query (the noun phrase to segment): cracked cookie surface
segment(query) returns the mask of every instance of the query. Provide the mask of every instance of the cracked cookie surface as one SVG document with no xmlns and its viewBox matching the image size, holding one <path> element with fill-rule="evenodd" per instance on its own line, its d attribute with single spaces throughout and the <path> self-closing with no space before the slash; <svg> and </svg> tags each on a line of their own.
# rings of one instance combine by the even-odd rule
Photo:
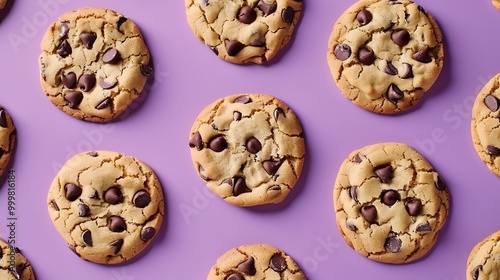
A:
<svg viewBox="0 0 500 280">
<path fill-rule="evenodd" d="M 329 41 L 327 58 L 331 72 L 336 84 L 344 95 L 359 107 L 374 112 L 384 114 L 391 114 L 406 110 L 414 106 L 434 83 L 438 77 L 443 66 L 444 51 L 442 34 L 437 23 L 430 13 L 417 4 L 406 0 L 397 1 L 381 0 L 363 0 L 354 4 L 343 13 L 334 25 Z"/>
<path fill-rule="evenodd" d="M 6 110 L 0 104 L 0 176 L 2 175 L 6 168 L 12 155 L 16 139 L 16 130 L 12 120 L 10 116 Z"/>
<path fill-rule="evenodd" d="M 33 269 L 31 265 L 26 258 L 22 255 L 20 250 L 16 247 L 12 247 L 4 241 L 5 240 L 0 239 L 0 279 L 5 280 L 35 280 L 35 277 Z M 15 260 L 15 264 L 10 263 L 13 256 Z"/>
<path fill-rule="evenodd" d="M 68 245 L 69 249 L 82 258 L 93 262 L 105 264 L 113 264 L 125 261 L 133 257 L 143 250 L 151 241 L 158 231 L 162 223 L 164 214 L 164 201 L 161 186 L 155 174 L 147 165 L 135 158 L 111 151 L 98 151 L 78 154 L 69 159 L 56 176 L 51 185 L 47 200 L 48 211 L 55 226 Z"/>
<path fill-rule="evenodd" d="M 227 61 L 240 64 L 250 62 L 261 64 L 272 59 L 290 40 L 301 13 L 302 0 L 186 0 L 185 3 L 188 22 L 195 35 L 221 58 Z"/>
<path fill-rule="evenodd" d="M 496 74 L 481 90 L 477 96 L 472 110 L 471 133 L 474 146 L 476 151 L 481 159 L 494 174 L 500 177 L 500 90 L 500 74 Z"/>
<path fill-rule="evenodd" d="M 196 171 L 212 191 L 229 203 L 240 206 L 251 206 L 270 203 L 278 203 L 285 199 L 297 181 L 303 166 L 305 154 L 305 144 L 299 119 L 287 105 L 273 96 L 261 94 L 240 94 L 225 97 L 216 101 L 204 108 L 197 118 L 191 129 L 189 145 L 194 166 Z"/>
<path fill-rule="evenodd" d="M 500 260 L 498 257 L 500 254 L 500 230 L 490 235 L 474 246 L 470 253 L 467 261 L 466 278 L 468 280 L 479 280 L 500 279 Z"/>
<path fill-rule="evenodd" d="M 305 280 L 306 277 L 292 258 L 279 249 L 269 245 L 263 244 L 250 244 L 234 248 L 223 254 L 212 268 L 206 280 L 251 280 L 255 279 L 286 280 Z"/>
<path fill-rule="evenodd" d="M 381 143 L 362 148 L 353 152 L 349 156 L 342 164 L 338 173 L 334 188 L 334 204 L 337 225 L 347 244 L 355 249 L 358 253 L 376 261 L 388 263 L 406 263 L 418 259 L 427 253 L 435 243 L 439 231 L 445 223 L 449 207 L 449 195 L 447 187 L 437 173 L 424 157 L 407 145 L 398 143 Z"/>
<path fill-rule="evenodd" d="M 148 76 L 152 73 L 152 69 L 149 65 L 150 55 L 139 28 L 129 19 L 111 10 L 100 8 L 83 8 L 78 10 L 69 12 L 60 16 L 58 21 L 52 24 L 47 30 L 41 42 L 41 48 L 42 52 L 39 59 L 40 79 L 43 90 L 53 104 L 66 113 L 76 118 L 94 122 L 105 122 L 117 117 L 134 100 L 141 94 Z"/>
</svg>

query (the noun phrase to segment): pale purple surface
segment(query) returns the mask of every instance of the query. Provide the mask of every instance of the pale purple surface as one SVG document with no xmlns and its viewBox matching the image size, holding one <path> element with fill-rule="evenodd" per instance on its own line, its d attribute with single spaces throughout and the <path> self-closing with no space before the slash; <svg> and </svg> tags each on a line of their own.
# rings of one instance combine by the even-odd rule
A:
<svg viewBox="0 0 500 280">
<path fill-rule="evenodd" d="M 465 264 L 471 248 L 486 236 L 500 229 L 496 204 L 500 195 L 500 179 L 490 172 L 475 153 L 470 136 L 470 110 L 476 94 L 488 79 L 500 71 L 498 54 L 500 15 L 489 0 L 443 1 L 422 0 L 417 1 L 437 19 L 445 36 L 446 64 L 439 79 L 416 109 L 398 116 L 381 116 L 362 110 L 343 97 L 333 81 L 326 62 L 327 42 L 334 22 L 354 1 L 305 0 L 302 18 L 291 45 L 270 65 L 238 66 L 220 60 L 194 36 L 186 21 L 183 0 L 155 1 L 64 0 L 20 1 L 9 0 L 11 9 L 0 24 L 0 102 L 12 115 L 18 131 L 17 149 L 11 167 L 17 174 L 17 243 L 32 264 L 38 279 L 67 279 L 130 280 L 153 279 L 204 279 L 217 258 L 228 249 L 247 243 L 268 243 L 283 249 L 295 259 L 310 279 L 427 279 L 450 280 L 465 279 Z M 448 185 L 452 196 L 451 212 L 433 250 L 420 261 L 404 265 L 387 265 L 368 260 L 346 245 L 336 228 L 332 199 L 332 188 L 339 165 L 352 150 L 371 144 L 386 141 L 404 142 L 416 148 L 434 165 Z M 216 99 L 232 93 L 270 93 L 286 102 L 301 118 L 307 140 L 307 157 L 302 176 L 290 195 L 282 204 L 245 209 L 232 206 L 206 192 L 206 186 L 193 169 L 188 146 L 189 130 L 200 110 Z M 39 43 L 47 27 L 61 12 L 93 5 L 111 8 L 134 20 L 144 33 L 156 66 L 156 82 L 146 97 L 136 103 L 132 114 L 122 120 L 105 125 L 81 121 L 68 116 L 52 105 L 42 92 L 38 78 Z M 74 154 L 88 149 L 118 151 L 139 158 L 151 166 L 160 178 L 166 198 L 166 218 L 160 232 L 145 253 L 125 265 L 105 266 L 81 260 L 68 249 L 49 218 L 46 203 L 47 191 L 58 167 Z M 4 175 L 0 181 L 0 237 L 7 238 L 7 183 Z M 11 44 L 8 34 L 17 34 L 25 39 L 18 47 Z M 432 149 L 421 144 L 434 134 L 439 136 Z M 32 33 L 22 32 L 22 27 L 38 21 Z M 194 211 L 187 222 L 181 211 L 190 207 Z M 43 9 L 39 2 L 57 3 L 50 9 Z"/>
</svg>

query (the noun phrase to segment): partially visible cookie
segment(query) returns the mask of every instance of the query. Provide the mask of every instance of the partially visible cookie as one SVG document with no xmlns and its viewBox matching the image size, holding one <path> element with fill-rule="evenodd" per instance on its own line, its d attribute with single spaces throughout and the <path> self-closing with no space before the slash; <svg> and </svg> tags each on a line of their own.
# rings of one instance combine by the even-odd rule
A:
<svg viewBox="0 0 500 280">
<path fill-rule="evenodd" d="M 46 32 L 41 42 L 41 48 L 42 52 L 39 59 L 40 79 L 43 90 L 53 104 L 66 113 L 76 118 L 94 122 L 105 122 L 117 117 L 134 100 L 141 94 L 148 76 L 152 71 L 150 65 L 150 54 L 139 29 L 133 21 L 114 11 L 102 8 L 83 8 L 60 15 L 59 21 L 52 24 Z"/>
<path fill-rule="evenodd" d="M 16 132 L 15 127 L 11 118 L 7 111 L 0 105 L 0 176 L 2 175 L 6 168 L 12 154 L 16 138 Z"/>
<path fill-rule="evenodd" d="M 499 10 L 500 10 L 500 0 L 492 0 L 492 3 L 495 7 L 496 8 Z"/>
<path fill-rule="evenodd" d="M 0 0 L 0 9 L 3 9 L 5 6 L 7 2 L 7 0 Z"/>
<path fill-rule="evenodd" d="M 285 199 L 297 181 L 303 166 L 305 154 L 305 146 L 300 121 L 293 111 L 285 104 L 273 96 L 260 94 L 240 94 L 225 97 L 216 101 L 204 108 L 197 118 L 191 129 L 189 145 L 195 170 L 211 190 L 229 203 L 240 206 L 251 206 L 270 203 L 278 203 Z"/>
<path fill-rule="evenodd" d="M 203 42 L 217 55 L 224 60 L 234 63 L 246 63 L 250 62 L 261 64 L 270 60 L 289 42 L 300 16 L 302 5 L 301 0 L 196 0 L 185 0 L 188 23 L 197 37 Z"/>
<path fill-rule="evenodd" d="M 449 208 L 449 193 L 444 183 L 437 173 L 424 157 L 407 145 L 398 143 L 381 143 L 362 148 L 353 152 L 349 156 L 342 164 L 338 173 L 334 188 L 334 203 L 337 225 L 347 244 L 352 247 L 359 253 L 373 260 L 386 263 L 407 263 L 424 256 L 436 242 L 439 231 L 445 223 Z"/>
<path fill-rule="evenodd" d="M 434 83 L 438 77 L 443 66 L 444 51 L 442 34 L 438 25 L 433 16 L 416 3 L 406 0 L 361 0 L 350 7 L 342 14 L 335 24 L 329 40 L 327 57 L 331 72 L 336 84 L 345 96 L 361 108 L 381 114 L 391 114 L 406 110 L 414 106 Z"/>
<path fill-rule="evenodd" d="M 237 248 L 234 248 L 228 251 L 220 257 L 210 271 L 207 280 L 227 280 L 262 279 L 303 280 L 307 279 L 301 270 L 292 258 L 279 249 L 269 245 L 261 244 L 252 244 L 250 245 L 243 245 Z"/>
<path fill-rule="evenodd" d="M 109 264 L 120 263 L 130 259 L 146 248 L 158 231 L 162 223 L 164 214 L 164 200 L 161 186 L 155 174 L 146 164 L 135 158 L 111 151 L 96 151 L 78 154 L 69 159 L 55 177 L 49 191 L 47 201 L 48 210 L 53 223 L 72 251 L 82 258 L 96 263 Z"/>
<path fill-rule="evenodd" d="M 477 280 L 500 279 L 500 260 L 498 256 L 500 255 L 500 231 L 499 231 L 492 234 L 474 246 L 470 253 L 467 261 L 466 278 L 468 280 Z"/>
<path fill-rule="evenodd" d="M 495 175 L 500 176 L 500 90 L 500 74 L 496 74 L 481 90 L 477 96 L 472 110 L 471 133 L 474 146 L 480 158 Z"/>
<path fill-rule="evenodd" d="M 20 250 L 16 247 L 12 247 L 4 241 L 5 240 L 0 239 L 0 279 L 5 280 L 34 280 L 35 276 L 31 265 L 26 258 L 22 255 Z"/>
</svg>

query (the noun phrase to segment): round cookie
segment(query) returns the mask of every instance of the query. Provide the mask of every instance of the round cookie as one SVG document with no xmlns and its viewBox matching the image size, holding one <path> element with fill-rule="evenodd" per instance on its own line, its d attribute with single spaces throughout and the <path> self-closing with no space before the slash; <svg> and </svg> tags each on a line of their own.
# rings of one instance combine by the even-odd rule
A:
<svg viewBox="0 0 500 280">
<path fill-rule="evenodd" d="M 185 0 L 186 11 L 188 22 L 195 35 L 211 49 L 219 57 L 227 61 L 240 64 L 250 62 L 261 64 L 271 60 L 276 54 L 281 49 L 289 42 L 300 16 L 302 5 L 302 0 Z"/>
<path fill-rule="evenodd" d="M 66 162 L 53 181 L 49 191 L 47 201 L 49 214 L 55 226 L 71 250 L 82 258 L 96 263 L 109 264 L 121 263 L 135 256 L 149 244 L 160 228 L 164 214 L 164 201 L 161 186 L 155 174 L 147 165 L 135 158 L 111 151 L 78 153 Z"/>
<path fill-rule="evenodd" d="M 472 111 L 471 131 L 473 144 L 480 158 L 495 175 L 500 176 L 500 109 L 500 74 L 497 74 L 481 89 L 476 98 Z"/>
<path fill-rule="evenodd" d="M 10 116 L 6 110 L 0 105 L 0 176 L 2 175 L 6 168 L 12 154 L 16 138 L 16 130 L 12 120 Z"/>
<path fill-rule="evenodd" d="M 7 280 L 35 280 L 35 276 L 31 265 L 25 257 L 21 253 L 18 247 L 12 247 L 4 241 L 5 240 L 0 239 L 0 279 Z M 14 263 L 10 262 L 14 259 Z"/>
<path fill-rule="evenodd" d="M 500 254 L 500 230 L 487 237 L 479 243 L 475 245 L 471 251 L 467 261 L 466 278 L 468 280 L 477 280 L 500 279 L 500 260 L 498 257 Z"/>
<path fill-rule="evenodd" d="M 66 113 L 76 118 L 94 122 L 105 122 L 117 117 L 134 100 L 141 94 L 148 76 L 152 73 L 152 69 L 149 65 L 150 61 L 150 54 L 139 29 L 131 20 L 111 10 L 102 8 L 83 8 L 60 15 L 59 21 L 52 24 L 47 30 L 41 42 L 41 48 L 42 52 L 39 59 L 39 64 L 41 75 L 40 79 L 43 90 L 53 104 Z"/>
<path fill-rule="evenodd" d="M 261 244 L 250 244 L 231 249 L 221 256 L 216 263 L 211 269 L 209 274 L 206 280 L 217 280 L 272 279 L 301 280 L 305 280 L 306 277 L 292 258 L 279 249 L 269 245 Z"/>
<path fill-rule="evenodd" d="M 444 51 L 442 34 L 435 19 L 419 5 L 407 0 L 394 1 L 384 0 L 361 0 L 350 7 L 342 14 L 335 24 L 329 40 L 327 58 L 331 72 L 336 84 L 345 96 L 358 106 L 367 110 L 382 114 L 391 114 L 406 110 L 415 105 L 436 80 L 443 66 Z"/>
<path fill-rule="evenodd" d="M 303 166 L 305 153 L 305 144 L 299 119 L 287 105 L 273 96 L 260 94 L 241 94 L 224 97 L 209 105 L 200 113 L 191 129 L 189 145 L 194 166 L 199 175 L 211 190 L 226 201 L 237 206 L 251 206 L 270 203 L 279 203 L 284 199 L 293 187 L 298 179 Z"/>
<path fill-rule="evenodd" d="M 351 153 L 341 166 L 337 176 L 334 188 L 334 203 L 337 225 L 340 232 L 349 246 L 353 247 L 357 252 L 373 260 L 386 263 L 406 263 L 418 259 L 427 253 L 435 243 L 439 231 L 445 223 L 449 207 L 449 192 L 438 174 L 423 156 L 407 145 L 398 143 L 381 143 L 362 148 Z"/>
</svg>

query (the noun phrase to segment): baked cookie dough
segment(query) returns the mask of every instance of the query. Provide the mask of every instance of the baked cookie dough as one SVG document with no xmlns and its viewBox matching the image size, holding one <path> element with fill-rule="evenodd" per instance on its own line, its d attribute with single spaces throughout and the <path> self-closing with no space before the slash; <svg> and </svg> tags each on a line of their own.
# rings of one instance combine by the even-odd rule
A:
<svg viewBox="0 0 500 280">
<path fill-rule="evenodd" d="M 0 9 L 3 9 L 5 6 L 7 2 L 7 0 L 0 0 Z"/>
<path fill-rule="evenodd" d="M 10 116 L 6 110 L 0 105 L 0 176 L 2 175 L 6 168 L 13 152 L 14 145 L 16 140 L 16 130 L 12 120 Z"/>
<path fill-rule="evenodd" d="M 66 162 L 53 181 L 48 194 L 47 203 L 50 216 L 56 228 L 68 245 L 69 249 L 82 258 L 96 263 L 109 264 L 121 263 L 132 258 L 144 249 L 151 241 L 158 231 L 162 223 L 164 214 L 164 202 L 162 189 L 156 175 L 147 165 L 135 158 L 111 151 L 93 151 L 75 155 Z"/>
<path fill-rule="evenodd" d="M 471 251 L 467 261 L 466 280 L 477 280 L 500 279 L 500 260 L 498 257 L 500 254 L 500 230 L 487 237 L 479 243 L 475 245 Z"/>
<path fill-rule="evenodd" d="M 353 152 L 349 156 L 342 164 L 338 173 L 334 188 L 334 203 L 337 225 L 347 244 L 352 247 L 359 253 L 373 260 L 386 263 L 406 263 L 418 259 L 427 253 L 435 243 L 439 231 L 445 223 L 449 207 L 449 194 L 446 186 L 438 174 L 423 156 L 407 145 L 398 143 L 381 143 L 362 148 Z"/>
<path fill-rule="evenodd" d="M 350 7 L 342 14 L 333 27 L 328 46 L 327 58 L 331 72 L 336 84 L 344 95 L 358 106 L 367 110 L 382 114 L 392 114 L 409 109 L 416 104 L 437 79 L 443 66 L 444 51 L 442 34 L 435 19 L 429 13 L 416 3 L 406 0 L 391 1 L 387 0 L 361 0 Z"/>
<path fill-rule="evenodd" d="M 273 96 L 261 94 L 239 94 L 225 97 L 216 101 L 204 108 L 197 118 L 191 129 L 189 145 L 195 170 L 211 190 L 226 201 L 237 206 L 251 206 L 270 203 L 278 203 L 284 200 L 295 184 L 299 177 L 303 166 L 305 153 L 305 144 L 300 121 L 293 111 L 285 104 Z"/>
<path fill-rule="evenodd" d="M 267 279 L 300 280 L 305 280 L 306 277 L 292 258 L 279 249 L 269 245 L 261 244 L 250 244 L 231 249 L 220 257 L 210 271 L 207 280 L 233 280 L 256 279 Z"/>
<path fill-rule="evenodd" d="M 481 89 L 476 98 L 472 111 L 471 131 L 473 143 L 477 153 L 481 159 L 494 174 L 500 177 L 500 90 L 500 74 L 497 74 Z"/>
<path fill-rule="evenodd" d="M 496 8 L 499 10 L 500 10 L 500 0 L 492 0 L 492 3 L 495 7 Z"/>
<path fill-rule="evenodd" d="M 250 62 L 261 64 L 271 60 L 276 54 L 281 49 L 289 42 L 300 16 L 302 5 L 302 0 L 185 0 L 187 19 L 189 24 L 195 35 L 211 49 L 219 57 L 227 61 L 240 64 Z"/>
<path fill-rule="evenodd" d="M 16 247 L 12 247 L 4 241 L 5 240 L 0 239 L 0 279 L 7 280 L 35 280 L 35 276 L 32 268 L 30 264 L 26 258 L 22 255 L 20 250 Z M 10 263 L 13 259 L 15 263 Z"/>
<path fill-rule="evenodd" d="M 148 76 L 152 73 L 152 69 L 149 65 L 150 61 L 150 54 L 139 29 L 131 20 L 118 13 L 108 9 L 100 8 L 83 8 L 60 15 L 59 21 L 52 24 L 46 32 L 41 42 L 42 53 L 39 59 L 41 85 L 45 93 L 52 103 L 66 113 L 76 118 L 94 122 L 105 122 L 117 117 L 134 100 L 141 94 Z"/>
</svg>

